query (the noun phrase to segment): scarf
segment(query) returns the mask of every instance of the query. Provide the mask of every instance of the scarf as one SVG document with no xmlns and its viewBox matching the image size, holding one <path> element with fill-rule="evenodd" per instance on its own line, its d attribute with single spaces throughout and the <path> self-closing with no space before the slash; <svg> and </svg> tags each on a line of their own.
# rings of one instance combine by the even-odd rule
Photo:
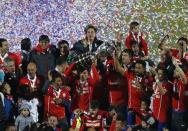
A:
<svg viewBox="0 0 188 131">
<path fill-rule="evenodd" d="M 49 43 L 45 49 L 42 48 L 40 44 L 39 44 L 33 49 L 35 50 L 39 53 L 46 53 L 44 52 L 48 51 L 51 46 Z"/>
<path fill-rule="evenodd" d="M 138 44 L 141 42 L 142 34 L 141 32 L 136 32 L 138 33 L 131 32 L 133 39 L 138 42 Z"/>
</svg>

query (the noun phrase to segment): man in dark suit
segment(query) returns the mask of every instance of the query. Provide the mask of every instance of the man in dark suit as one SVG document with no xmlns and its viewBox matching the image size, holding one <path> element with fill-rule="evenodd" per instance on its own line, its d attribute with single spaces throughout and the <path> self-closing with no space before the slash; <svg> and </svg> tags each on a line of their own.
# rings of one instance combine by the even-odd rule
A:
<svg viewBox="0 0 188 131">
<path fill-rule="evenodd" d="M 84 32 L 85 30 L 85 38 L 75 43 L 72 50 L 78 54 L 80 54 L 85 53 L 90 51 L 91 52 L 95 52 L 99 46 L 104 42 L 102 41 L 97 39 L 96 35 L 97 31 L 97 28 L 94 26 L 90 24 L 86 26 Z"/>
<path fill-rule="evenodd" d="M 19 83 L 19 80 L 21 76 L 21 72 L 20 69 L 15 67 L 15 63 L 14 59 L 8 57 L 4 59 L 5 73 L 4 81 L 8 83 L 10 85 L 13 97 L 14 97 L 14 100 L 16 100 L 16 90 Z"/>
</svg>

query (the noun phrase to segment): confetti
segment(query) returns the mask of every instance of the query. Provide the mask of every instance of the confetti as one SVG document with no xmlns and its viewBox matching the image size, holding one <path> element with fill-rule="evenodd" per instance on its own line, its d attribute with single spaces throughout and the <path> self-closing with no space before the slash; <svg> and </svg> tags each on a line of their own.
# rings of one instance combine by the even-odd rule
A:
<svg viewBox="0 0 188 131">
<path fill-rule="evenodd" d="M 84 38 L 84 27 L 89 23 L 93 24 L 97 26 L 99 31 L 97 35 L 99 39 L 106 41 L 115 39 L 115 33 L 120 30 L 123 34 L 127 34 L 129 27 L 129 23 L 134 20 L 139 21 L 141 24 L 140 28 L 144 33 L 149 44 L 151 50 L 151 54 L 155 56 L 157 52 L 155 43 L 163 37 L 165 32 L 171 31 L 176 32 L 172 38 L 171 42 L 175 44 L 178 38 L 183 34 L 187 34 L 188 30 L 187 26 L 188 20 L 188 14 L 187 3 L 182 0 L 154 0 L 150 1 L 142 0 L 52 0 L 1 0 L 0 5 L 0 13 L 1 11 L 0 20 L 0 37 L 7 38 L 10 43 L 11 51 L 16 51 L 20 49 L 20 42 L 22 38 L 27 37 L 31 38 L 33 46 L 37 43 L 38 37 L 42 34 L 46 34 L 50 36 L 51 42 L 53 44 L 57 44 L 58 40 L 65 39 L 69 41 L 72 45 L 78 40 Z"/>
</svg>

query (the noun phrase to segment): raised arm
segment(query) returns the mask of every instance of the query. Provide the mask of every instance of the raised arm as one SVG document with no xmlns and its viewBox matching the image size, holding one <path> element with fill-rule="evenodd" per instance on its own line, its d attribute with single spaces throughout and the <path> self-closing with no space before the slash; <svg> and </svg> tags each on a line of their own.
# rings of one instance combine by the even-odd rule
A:
<svg viewBox="0 0 188 131">
<path fill-rule="evenodd" d="M 167 91 L 168 90 L 163 87 L 161 82 L 157 82 L 157 84 L 159 88 L 159 93 L 162 95 L 164 95 Z"/>
<path fill-rule="evenodd" d="M 95 59 L 91 67 L 92 75 L 91 75 L 93 80 L 93 84 L 96 84 L 100 79 L 99 74 L 96 68 L 96 62 Z"/>
<path fill-rule="evenodd" d="M 158 46 L 159 49 L 164 50 L 165 48 L 165 44 L 168 39 L 169 39 L 169 35 L 168 34 L 166 35 L 165 36 L 161 41 Z"/>
<path fill-rule="evenodd" d="M 159 49 L 164 50 L 166 48 L 165 45 L 170 36 L 174 35 L 173 34 L 173 32 L 168 32 L 161 41 L 158 46 Z"/>
<path fill-rule="evenodd" d="M 65 70 L 64 74 L 66 77 L 69 76 L 72 70 L 76 64 L 75 62 L 71 64 L 70 64 L 68 68 Z"/>
<path fill-rule="evenodd" d="M 176 68 L 175 71 L 177 71 L 179 74 L 179 76 L 183 84 L 186 85 L 187 83 L 187 78 L 185 74 L 178 64 L 175 58 L 173 57 L 172 59 L 173 63 Z"/>
<path fill-rule="evenodd" d="M 114 61 L 114 66 L 117 72 L 118 72 L 122 75 L 124 76 L 125 72 L 126 70 L 127 72 L 127 68 L 123 68 L 120 64 L 118 59 L 118 55 L 117 54 L 119 53 L 116 52 L 113 57 Z"/>
</svg>

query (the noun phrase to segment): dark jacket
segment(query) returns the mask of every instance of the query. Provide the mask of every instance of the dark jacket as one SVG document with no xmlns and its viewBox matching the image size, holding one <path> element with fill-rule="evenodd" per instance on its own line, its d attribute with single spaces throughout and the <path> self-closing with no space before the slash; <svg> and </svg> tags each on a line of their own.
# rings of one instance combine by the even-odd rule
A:
<svg viewBox="0 0 188 131">
<path fill-rule="evenodd" d="M 7 118 L 6 117 L 6 116 L 4 108 L 4 96 L 0 91 L 0 123 Z M 0 129 L 1 129 L 1 128 L 0 127 Z"/>
<path fill-rule="evenodd" d="M 31 56 L 31 61 L 36 63 L 37 67 L 37 73 L 45 78 L 47 78 L 48 71 L 53 69 L 55 66 L 55 58 L 57 50 L 55 46 L 51 46 L 48 51 L 47 51 L 43 53 L 38 52 L 34 49 L 33 51 L 32 49 Z"/>
<path fill-rule="evenodd" d="M 85 48 L 82 40 L 79 40 L 79 41 L 75 43 L 72 50 L 74 51 L 78 54 L 80 54 L 84 53 L 89 52 L 89 45 L 86 47 Z M 95 37 L 93 44 L 92 42 L 92 47 L 91 52 L 95 52 L 99 46 L 104 42 L 100 40 L 99 40 L 96 38 Z"/>
<path fill-rule="evenodd" d="M 21 67 L 23 72 L 23 75 L 26 75 L 27 73 L 27 65 L 29 64 L 30 60 L 30 52 L 27 52 L 22 50 L 21 52 L 22 58 L 22 63 Z"/>
<path fill-rule="evenodd" d="M 15 102 L 17 99 L 17 94 L 16 93 L 20 78 L 21 78 L 22 74 L 21 75 L 21 70 L 20 69 L 16 69 L 15 73 L 14 74 L 12 73 L 8 73 L 10 72 L 5 73 L 4 81 L 8 83 L 10 85 L 11 89 L 11 93 L 13 96 Z"/>
</svg>

